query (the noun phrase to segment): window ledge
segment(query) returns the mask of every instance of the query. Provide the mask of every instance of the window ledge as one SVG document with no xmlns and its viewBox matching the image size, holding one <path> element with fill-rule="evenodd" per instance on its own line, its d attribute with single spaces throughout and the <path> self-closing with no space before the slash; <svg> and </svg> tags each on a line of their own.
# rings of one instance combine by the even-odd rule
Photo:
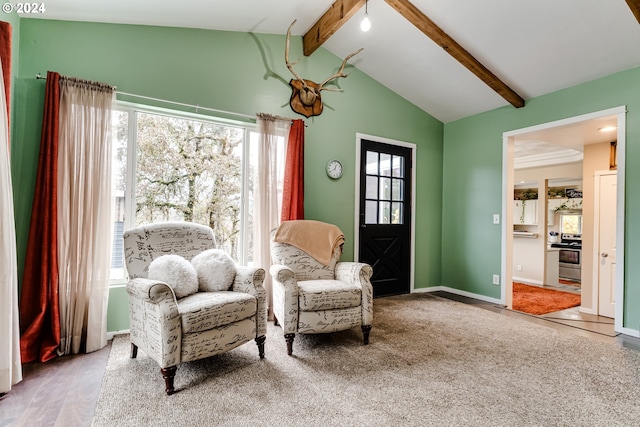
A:
<svg viewBox="0 0 640 427">
<path fill-rule="evenodd" d="M 110 280 L 109 287 L 110 288 L 115 288 L 126 287 L 127 281 L 126 279 L 113 279 L 115 280 Z"/>
</svg>

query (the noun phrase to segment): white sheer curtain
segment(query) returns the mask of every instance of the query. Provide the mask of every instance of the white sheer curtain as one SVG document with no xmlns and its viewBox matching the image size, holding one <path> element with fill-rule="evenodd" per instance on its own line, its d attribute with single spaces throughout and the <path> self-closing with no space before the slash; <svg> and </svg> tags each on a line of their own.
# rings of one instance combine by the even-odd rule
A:
<svg viewBox="0 0 640 427">
<path fill-rule="evenodd" d="M 18 302 L 17 263 L 13 197 L 9 151 L 8 130 L 8 116 L 2 67 L 0 66 L 0 223 L 0 382 L 0 395 L 10 391 L 13 385 L 22 380 Z"/>
<path fill-rule="evenodd" d="M 111 205 L 111 122 L 114 88 L 104 84 L 66 77 L 60 77 L 60 119 L 58 169 L 58 226 L 59 298 L 61 331 L 60 354 L 78 354 L 86 337 L 86 352 L 98 350 L 106 345 L 106 317 L 112 236 Z"/>
<path fill-rule="evenodd" d="M 279 225 L 282 197 L 286 145 L 292 120 L 264 114 L 258 114 L 257 122 L 260 129 L 260 138 L 258 148 L 258 161 L 254 193 L 254 214 L 253 218 L 254 248 L 254 259 L 255 265 L 264 268 L 266 272 L 264 286 L 267 294 L 269 318 L 272 319 L 273 313 L 271 276 L 268 271 L 271 265 L 270 246 L 270 231 Z"/>
</svg>

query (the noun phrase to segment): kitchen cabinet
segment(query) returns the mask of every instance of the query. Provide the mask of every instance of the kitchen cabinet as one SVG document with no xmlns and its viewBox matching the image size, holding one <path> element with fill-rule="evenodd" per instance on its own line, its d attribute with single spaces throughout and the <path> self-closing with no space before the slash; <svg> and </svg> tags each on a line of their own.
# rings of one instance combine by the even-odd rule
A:
<svg viewBox="0 0 640 427">
<path fill-rule="evenodd" d="M 547 263 L 546 267 L 547 267 L 546 281 L 545 284 L 549 286 L 557 286 L 559 283 L 559 248 L 547 248 L 547 257 L 546 259 Z"/>
<path fill-rule="evenodd" d="M 560 205 L 568 200 L 567 198 L 557 198 L 555 199 L 548 199 L 547 206 L 548 210 L 551 211 L 555 211 Z"/>
<path fill-rule="evenodd" d="M 548 199 L 548 210 L 552 211 L 561 210 L 582 210 L 582 198 L 560 198 L 556 199 Z"/>
<path fill-rule="evenodd" d="M 560 198 L 556 199 L 549 199 L 547 203 L 548 212 L 548 216 L 547 225 L 551 226 L 554 225 L 556 211 L 561 210 L 582 210 L 582 198 Z"/>
<path fill-rule="evenodd" d="M 538 200 L 514 200 L 514 212 L 513 223 L 518 225 L 537 225 L 538 221 L 538 216 L 537 212 L 538 208 Z"/>
</svg>

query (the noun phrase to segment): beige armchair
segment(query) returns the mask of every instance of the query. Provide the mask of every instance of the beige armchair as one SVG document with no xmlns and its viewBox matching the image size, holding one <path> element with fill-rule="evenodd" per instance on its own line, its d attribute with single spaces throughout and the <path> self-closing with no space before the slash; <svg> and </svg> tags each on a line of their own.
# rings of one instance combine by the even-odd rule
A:
<svg viewBox="0 0 640 427">
<path fill-rule="evenodd" d="M 142 348 L 147 355 L 158 363 L 165 382 L 165 390 L 168 395 L 174 393 L 174 379 L 178 364 L 205 358 L 228 351 L 253 339 L 257 343 L 260 360 L 264 357 L 264 346 L 266 331 L 266 294 L 262 285 L 265 272 L 262 268 L 238 267 L 230 259 L 231 267 L 227 268 L 232 283 L 227 290 L 199 291 L 178 299 L 173 288 L 161 280 L 148 278 L 150 263 L 163 255 L 174 254 L 189 260 L 204 251 L 214 248 L 214 235 L 209 227 L 187 222 L 176 222 L 140 226 L 124 233 L 125 260 L 129 278 L 128 282 L 131 352 L 131 358 L 136 358 L 138 348 Z"/>
<path fill-rule="evenodd" d="M 369 338 L 373 317 L 373 291 L 370 279 L 373 270 L 368 264 L 353 262 L 339 262 L 342 253 L 343 233 L 334 225 L 311 220 L 286 221 L 277 229 L 272 232 L 271 255 L 273 264 L 270 270 L 273 281 L 273 308 L 276 324 L 282 326 L 287 346 L 287 352 L 291 356 L 295 333 L 306 334 L 328 333 L 350 329 L 361 325 L 365 345 L 369 344 Z"/>
</svg>

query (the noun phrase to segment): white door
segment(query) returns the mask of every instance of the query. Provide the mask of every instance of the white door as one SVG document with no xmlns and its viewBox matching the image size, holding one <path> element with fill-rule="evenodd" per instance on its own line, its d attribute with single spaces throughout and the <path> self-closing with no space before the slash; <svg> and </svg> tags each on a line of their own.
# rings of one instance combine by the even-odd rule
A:
<svg viewBox="0 0 640 427">
<path fill-rule="evenodd" d="M 615 318 L 615 297 L 616 246 L 616 213 L 617 175 L 614 170 L 611 174 L 596 175 L 595 180 L 595 191 L 597 195 L 596 204 L 596 226 L 594 246 L 598 249 L 597 255 L 598 271 L 598 315 Z"/>
</svg>

